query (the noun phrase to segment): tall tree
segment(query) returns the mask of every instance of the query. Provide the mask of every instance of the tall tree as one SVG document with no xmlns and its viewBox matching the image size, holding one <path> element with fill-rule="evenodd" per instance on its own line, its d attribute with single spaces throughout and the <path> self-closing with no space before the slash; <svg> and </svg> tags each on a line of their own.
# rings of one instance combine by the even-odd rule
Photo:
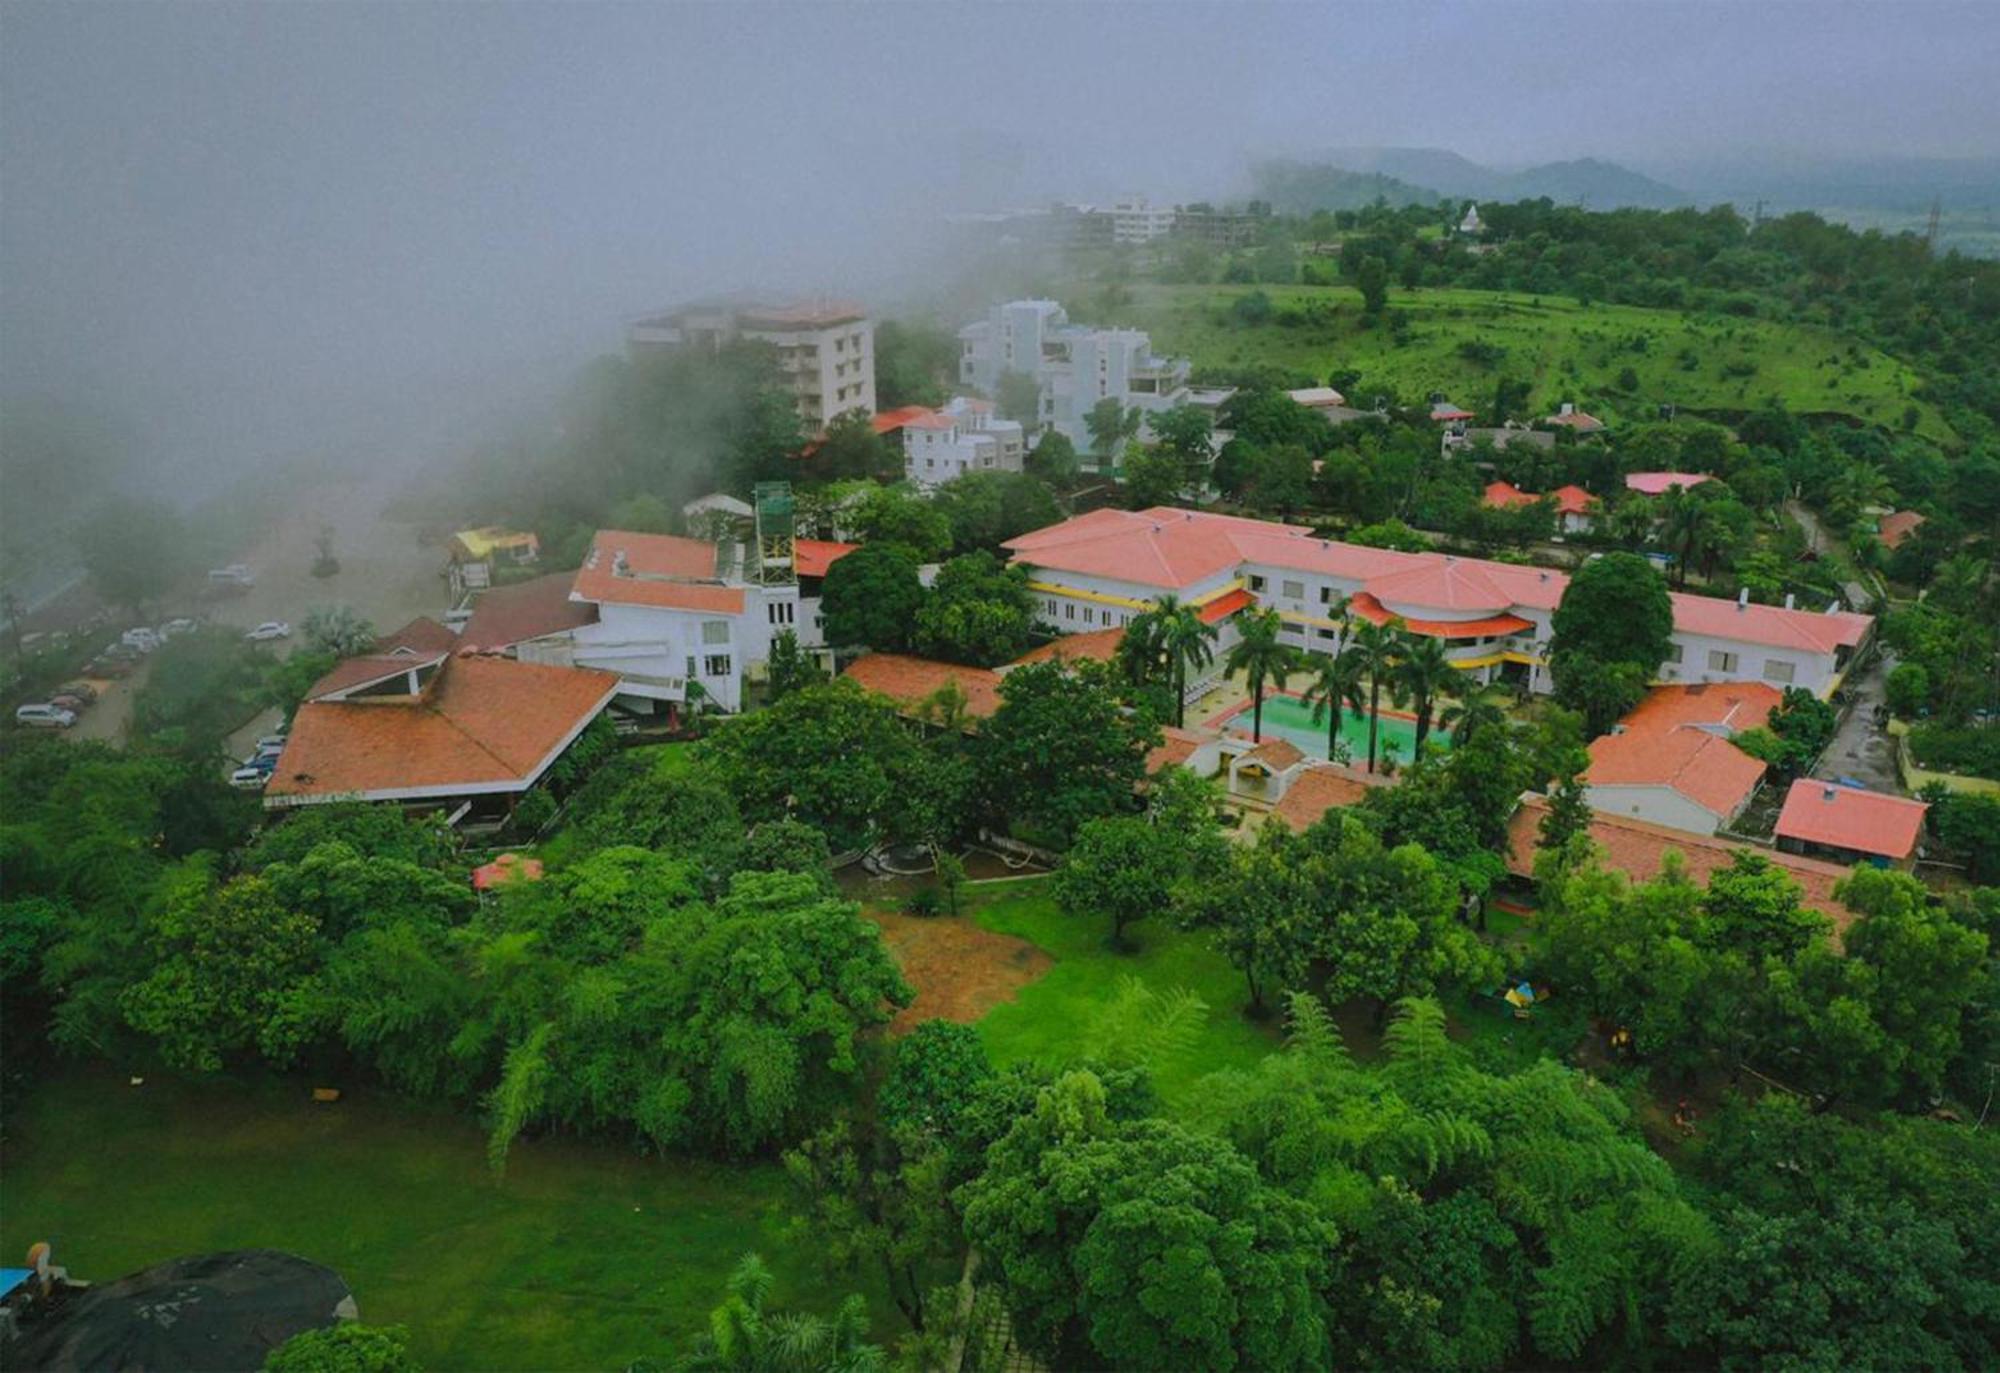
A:
<svg viewBox="0 0 2000 1373">
<path fill-rule="evenodd" d="M 898 545 L 870 543 L 838 560 L 829 568 L 823 584 L 822 607 L 827 643 L 839 648 L 868 647 L 883 651 L 901 651 L 909 646 L 919 612 L 927 598 L 914 557 Z"/>
<path fill-rule="evenodd" d="M 1193 607 L 1182 604 L 1176 595 L 1169 593 L 1156 600 L 1153 609 L 1138 617 L 1148 622 L 1150 636 L 1156 640 L 1158 651 L 1168 665 L 1173 687 L 1176 726 L 1185 725 L 1187 679 L 1191 672 L 1198 672 L 1213 662 L 1218 631 L 1214 625 L 1205 622 Z M 1134 626 L 1127 626 L 1128 635 Z"/>
<path fill-rule="evenodd" d="M 1405 633 L 1394 669 L 1399 696 L 1410 705 L 1415 717 L 1414 754 L 1420 757 L 1431 728 L 1433 715 L 1438 699 L 1459 678 L 1459 670 L 1452 663 L 1443 641 L 1430 636 Z"/>
<path fill-rule="evenodd" d="M 1111 670 L 1099 662 L 1051 661 L 1027 664 L 1005 674 L 1000 686 L 1001 705 L 975 738 L 974 764 L 984 802 L 996 827 L 1023 826 L 1041 841 L 1062 848 L 1091 819 L 1132 811 L 1136 789 L 1144 781 L 1146 754 L 1160 742 L 1157 728 L 1146 711 L 1129 709 L 1119 701 Z"/>
<path fill-rule="evenodd" d="M 1117 397 L 1105 397 L 1097 402 L 1085 415 L 1086 430 L 1090 436 L 1092 452 L 1097 456 L 1100 466 L 1118 455 L 1128 442 L 1138 434 L 1143 414 L 1136 407 L 1128 408 Z"/>
<path fill-rule="evenodd" d="M 1380 624 L 1364 622 L 1353 633 L 1351 651 L 1368 683 L 1367 710 L 1369 723 L 1368 770 L 1372 774 L 1377 768 L 1381 697 L 1385 686 L 1394 694 L 1396 665 L 1401 651 L 1402 631 L 1400 618 L 1394 617 Z"/>
<path fill-rule="evenodd" d="M 1279 639 L 1282 622 L 1276 609 L 1265 609 L 1252 613 L 1241 613 L 1238 622 L 1241 638 L 1228 652 L 1224 663 L 1227 671 L 1244 675 L 1252 696 L 1253 708 L 1253 741 L 1261 742 L 1262 705 L 1267 685 L 1274 679 L 1281 685 L 1296 663 L 1297 652 Z"/>
<path fill-rule="evenodd" d="M 1302 700 L 1311 707 L 1314 723 L 1326 717 L 1328 732 L 1328 760 L 1335 762 L 1344 762 L 1348 752 L 1340 734 L 1345 710 L 1351 707 L 1359 712 L 1365 696 L 1365 671 L 1358 655 L 1347 651 L 1344 645 L 1333 654 L 1312 654 L 1306 659 L 1312 678 L 1303 694 Z"/>
</svg>

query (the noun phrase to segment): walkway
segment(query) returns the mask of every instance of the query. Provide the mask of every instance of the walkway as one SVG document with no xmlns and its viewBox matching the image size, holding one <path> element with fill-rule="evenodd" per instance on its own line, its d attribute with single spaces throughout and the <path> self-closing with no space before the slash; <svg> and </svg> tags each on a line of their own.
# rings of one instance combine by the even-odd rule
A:
<svg viewBox="0 0 2000 1373">
<path fill-rule="evenodd" d="M 1876 709 L 1886 701 L 1886 675 L 1895 662 L 1886 651 L 1878 652 L 1863 671 L 1849 681 L 1854 700 L 1852 708 L 1812 774 L 1825 780 L 1848 776 L 1863 782 L 1868 789 L 1895 795 L 1903 791 L 1896 763 L 1895 740 L 1875 723 Z"/>
</svg>

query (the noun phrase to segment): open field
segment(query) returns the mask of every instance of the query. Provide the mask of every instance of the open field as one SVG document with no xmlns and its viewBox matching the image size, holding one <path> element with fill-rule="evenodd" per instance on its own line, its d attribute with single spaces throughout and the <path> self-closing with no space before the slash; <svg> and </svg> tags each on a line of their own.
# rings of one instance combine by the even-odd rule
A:
<svg viewBox="0 0 2000 1373">
<path fill-rule="evenodd" d="M 1343 287 L 1139 285 L 1129 287 L 1131 299 L 1100 321 L 1148 329 L 1158 352 L 1190 356 L 1198 370 L 1273 365 L 1324 378 L 1337 369 L 1357 369 L 1363 377 L 1350 400 L 1365 405 L 1371 382 L 1390 387 L 1405 402 L 1419 402 L 1435 390 L 1474 410 L 1489 403 L 1499 376 L 1530 380 L 1536 409 L 1545 413 L 1567 398 L 1605 419 L 1651 419 L 1660 403 L 1673 402 L 1685 411 L 1731 413 L 1755 409 L 1774 396 L 1795 413 L 1836 414 L 1898 428 L 1907 405 L 1917 406 L 1919 432 L 1946 443 L 1955 437 L 1935 409 L 1911 396 L 1922 378 L 1904 363 L 1828 328 L 1607 304 L 1581 305 L 1571 298 L 1453 289 L 1390 290 L 1390 309 L 1409 316 L 1401 342 L 1388 327 L 1364 328 L 1359 291 Z M 1332 307 L 1331 321 L 1243 326 L 1227 314 L 1236 299 L 1257 290 L 1267 293 L 1279 316 Z M 1458 351 L 1470 342 L 1505 350 L 1494 361 L 1475 360 Z M 1628 367 L 1639 384 L 1627 393 L 1617 382 Z M 1075 298 L 1089 299 L 1090 289 L 1078 287 Z"/>
<path fill-rule="evenodd" d="M 331 1265 L 351 1284 L 366 1321 L 408 1324 L 417 1356 L 432 1369 L 602 1369 L 675 1353 L 704 1323 L 736 1258 L 756 1248 L 779 1276 L 778 1301 L 816 1310 L 834 1305 L 806 1266 L 807 1250 L 782 1243 L 784 1180 L 775 1163 L 735 1167 L 638 1155 L 616 1145 L 542 1139 L 517 1143 L 503 1181 L 489 1174 L 479 1122 L 452 1109 L 363 1092 L 332 1105 L 312 1105 L 301 1082 L 188 1084 L 156 1077 L 134 1090 L 119 1073 L 96 1067 L 68 1070 L 29 1087 L 8 1105 L 0 1252 L 17 1255 L 44 1238 L 77 1276 L 106 1280 L 178 1254 L 254 1246 L 278 1247 Z M 879 1312 L 875 1330 L 886 1336 L 895 1327 Z"/>
</svg>

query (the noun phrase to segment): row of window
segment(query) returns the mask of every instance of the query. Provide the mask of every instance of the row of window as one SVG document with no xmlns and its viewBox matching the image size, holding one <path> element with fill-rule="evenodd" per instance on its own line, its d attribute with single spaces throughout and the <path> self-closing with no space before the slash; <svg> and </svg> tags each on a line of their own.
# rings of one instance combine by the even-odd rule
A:
<svg viewBox="0 0 2000 1373">
<path fill-rule="evenodd" d="M 1115 612 L 1107 608 L 1101 611 L 1087 605 L 1081 607 L 1069 602 L 1061 602 L 1060 607 L 1061 618 L 1072 623 L 1080 621 L 1083 625 L 1095 627 L 1122 627 L 1130 624 L 1131 612 Z M 1059 602 L 1052 597 L 1044 600 L 1043 604 L 1045 612 L 1050 619 L 1057 618 Z"/>
<path fill-rule="evenodd" d="M 732 672 L 732 660 L 729 654 L 703 656 L 700 660 L 704 675 L 711 678 L 722 678 L 730 676 Z M 697 674 L 697 658 L 690 654 L 685 661 L 685 675 L 689 678 L 694 678 Z"/>
<path fill-rule="evenodd" d="M 1776 683 L 1789 684 L 1795 680 L 1796 664 L 1790 660 L 1766 659 L 1762 671 L 1762 679 Z M 1712 648 L 1707 654 L 1708 671 L 1734 674 L 1740 667 L 1740 655 L 1736 652 Z M 1673 664 L 1684 664 L 1684 646 L 1677 642 L 1669 645 L 1666 662 Z"/>
<path fill-rule="evenodd" d="M 837 353 L 845 352 L 850 342 L 858 353 L 864 347 L 862 335 L 857 332 L 852 334 L 839 337 L 834 340 L 834 348 Z"/>
</svg>

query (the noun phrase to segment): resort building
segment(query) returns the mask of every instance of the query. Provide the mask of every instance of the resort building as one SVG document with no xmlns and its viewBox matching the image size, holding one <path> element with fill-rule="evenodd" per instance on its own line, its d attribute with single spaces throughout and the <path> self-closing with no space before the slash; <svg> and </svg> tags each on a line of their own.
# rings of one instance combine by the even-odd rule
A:
<svg viewBox="0 0 2000 1373">
<path fill-rule="evenodd" d="M 1737 818 L 1751 801 L 1766 772 L 1766 765 L 1729 742 L 1743 730 L 1764 726 L 1783 698 L 1781 690 L 1759 683 L 1657 687 L 1609 733 L 1589 744 L 1590 764 L 1582 776 L 1588 803 L 1594 810 L 1700 834 L 1712 834 Z"/>
<path fill-rule="evenodd" d="M 481 591 L 494 583 L 496 572 L 509 568 L 533 565 L 539 558 L 538 536 L 531 532 L 510 530 L 497 525 L 455 532 L 448 541 L 446 575 L 454 602 L 473 592 Z"/>
<path fill-rule="evenodd" d="M 1552 617 L 1569 579 L 1557 570 L 1430 553 L 1406 553 L 1320 539 L 1305 527 L 1157 506 L 1146 511 L 1097 510 L 1011 540 L 1004 546 L 1027 571 L 1042 626 L 1062 634 L 1123 627 L 1169 592 L 1221 629 L 1221 650 L 1237 641 L 1232 617 L 1251 606 L 1275 609 L 1282 619 L 1284 641 L 1298 648 L 1331 653 L 1343 632 L 1335 609 L 1345 597 L 1348 618 L 1380 622 L 1398 616 L 1410 632 L 1440 639 L 1472 684 L 1506 680 L 1543 694 L 1553 689 L 1547 663 Z M 1830 695 L 1873 626 L 1871 616 L 1839 611 L 1815 612 L 1673 593 L 1675 625 L 1668 658 L 1659 665 L 1657 680 L 1669 683 L 1760 682 Z M 1191 683 L 1190 697 L 1206 684 Z"/>
<path fill-rule="evenodd" d="M 1578 410 L 1571 402 L 1562 402 L 1557 413 L 1546 418 L 1545 423 L 1554 427 L 1568 429 L 1579 435 L 1600 432 L 1607 427 L 1603 421 L 1585 412 Z"/>
<path fill-rule="evenodd" d="M 452 823 L 500 819 L 611 701 L 621 685 L 613 673 L 533 664 L 458 652 L 456 635 L 435 621 L 417 620 L 378 643 L 372 653 L 344 660 L 313 685 L 298 709 L 263 799 L 270 810 L 345 801 L 383 801 L 445 809 Z"/>
<path fill-rule="evenodd" d="M 1792 784 L 1774 830 L 1779 849 L 1845 864 L 1868 862 L 1881 866 L 1907 867 L 1914 861 L 1928 806 L 1921 802 L 1826 781 L 1802 778 Z"/>
<path fill-rule="evenodd" d="M 933 487 L 974 472 L 1022 472 L 1027 448 L 1021 423 L 997 418 L 992 401 L 961 396 L 954 398 L 941 408 L 903 417 L 898 427 L 905 457 L 905 479 L 923 488 Z"/>
<path fill-rule="evenodd" d="M 1142 244 L 1166 237 L 1175 230 L 1177 216 L 1174 207 L 1152 206 L 1145 196 L 1127 195 L 1114 202 L 1107 212 L 1111 218 L 1113 243 L 1122 244 Z"/>
<path fill-rule="evenodd" d="M 1706 474 L 1666 471 L 1630 473 L 1625 478 L 1625 485 L 1628 490 L 1646 496 L 1660 496 L 1674 488 L 1689 489 L 1714 479 Z"/>
<path fill-rule="evenodd" d="M 773 305 L 738 299 L 698 303 L 632 321 L 627 330 L 628 350 L 635 355 L 689 348 L 716 350 L 743 338 L 772 345 L 786 388 L 808 433 L 819 433 L 838 415 L 854 409 L 870 413 L 875 410 L 874 326 L 865 306 L 853 302 L 818 298 Z"/>
<path fill-rule="evenodd" d="M 988 318 L 960 329 L 960 381 L 990 397 L 997 396 L 1002 378 L 1013 372 L 1031 377 L 1038 383 L 1040 422 L 1064 434 L 1081 451 L 1090 451 L 1091 440 L 1085 417 L 1102 400 L 1115 399 L 1123 406 L 1151 413 L 1171 408 L 1187 399 L 1188 360 L 1155 357 L 1147 332 L 1129 329 L 1094 329 L 1070 324 L 1062 306 L 1051 300 L 1019 300 L 994 307 Z"/>
<path fill-rule="evenodd" d="M 1529 505 L 1544 499 L 1553 500 L 1559 533 L 1570 534 L 1588 532 L 1593 522 L 1596 498 L 1583 488 L 1572 484 L 1559 487 L 1544 496 L 1522 490 L 1503 480 L 1495 480 L 1484 489 L 1483 504 L 1492 508 L 1506 509 Z"/>
</svg>

